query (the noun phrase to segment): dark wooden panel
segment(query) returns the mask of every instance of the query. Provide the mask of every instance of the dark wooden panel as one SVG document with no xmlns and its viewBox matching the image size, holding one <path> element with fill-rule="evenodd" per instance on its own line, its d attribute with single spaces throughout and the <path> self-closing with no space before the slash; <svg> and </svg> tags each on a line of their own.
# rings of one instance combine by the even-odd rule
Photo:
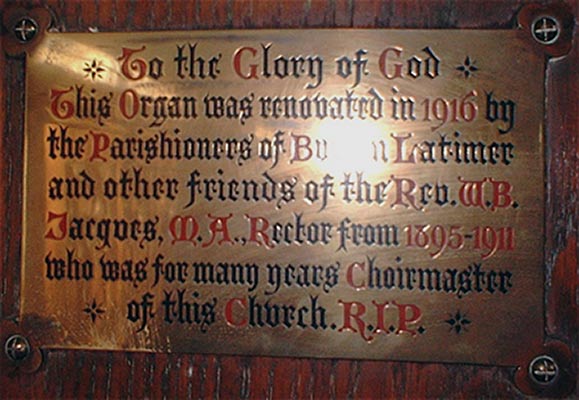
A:
<svg viewBox="0 0 579 400">
<path fill-rule="evenodd" d="M 475 366 L 342 360 L 325 360 L 135 353 L 50 351 L 45 354 L 45 364 L 35 373 L 1 371 L 0 398 L 42 398 L 46 397 L 105 398 L 145 397 L 196 398 L 378 398 L 383 397 L 406 398 L 436 397 L 451 398 L 524 398 L 513 384 L 515 369 Z M 63 0 L 0 2 L 3 14 L 7 7 L 47 6 L 56 17 L 55 28 L 62 31 L 84 32 L 95 28 L 101 31 L 188 29 L 342 27 L 443 28 L 512 28 L 516 22 L 516 13 L 526 1 L 513 0 L 495 1 L 370 1 L 338 0 L 268 1 L 200 0 L 193 1 Z M 546 335 L 569 344 L 574 355 L 578 353 L 578 283 L 579 139 L 578 105 L 579 101 L 579 50 L 576 43 L 569 57 L 549 62 L 547 92 L 548 99 L 546 144 L 548 160 L 546 251 Z M 7 320 L 16 316 L 18 311 L 23 112 L 24 94 L 23 58 L 7 57 L 0 50 L 0 131 L 2 135 L 0 142 L 0 255 L 0 319 Z M 571 2 L 574 15 L 579 15 L 579 3 Z"/>
</svg>

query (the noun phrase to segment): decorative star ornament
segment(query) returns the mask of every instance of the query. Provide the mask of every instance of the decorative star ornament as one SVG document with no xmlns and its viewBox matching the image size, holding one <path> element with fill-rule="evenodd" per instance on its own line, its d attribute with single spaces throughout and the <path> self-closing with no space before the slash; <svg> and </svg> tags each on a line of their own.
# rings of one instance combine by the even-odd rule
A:
<svg viewBox="0 0 579 400">
<path fill-rule="evenodd" d="M 92 63 L 85 62 L 85 68 L 83 68 L 83 70 L 86 74 L 85 73 L 85 78 L 89 78 L 90 77 L 93 81 L 97 79 L 102 79 L 103 77 L 102 73 L 106 70 L 102 65 L 102 62 L 95 59 L 93 59 Z"/>
<path fill-rule="evenodd" d="M 470 57 L 468 55 L 461 66 L 456 67 L 456 70 L 461 71 L 467 79 L 472 75 L 474 75 L 474 72 L 478 71 L 478 69 L 475 64 L 475 61 L 471 61 Z"/>
</svg>

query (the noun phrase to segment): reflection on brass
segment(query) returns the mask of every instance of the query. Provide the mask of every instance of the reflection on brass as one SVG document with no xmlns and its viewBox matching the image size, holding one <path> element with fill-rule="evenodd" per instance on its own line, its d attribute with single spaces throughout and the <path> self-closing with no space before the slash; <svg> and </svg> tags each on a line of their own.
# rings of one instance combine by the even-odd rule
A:
<svg viewBox="0 0 579 400">
<path fill-rule="evenodd" d="M 24 230 L 21 314 L 24 319 L 46 327 L 39 344 L 45 348 L 104 349 L 458 362 L 513 365 L 525 348 L 542 341 L 544 164 L 542 141 L 544 63 L 527 34 L 517 31 L 262 30 L 256 31 L 161 32 L 121 34 L 48 34 L 27 57 L 27 81 Z"/>
</svg>

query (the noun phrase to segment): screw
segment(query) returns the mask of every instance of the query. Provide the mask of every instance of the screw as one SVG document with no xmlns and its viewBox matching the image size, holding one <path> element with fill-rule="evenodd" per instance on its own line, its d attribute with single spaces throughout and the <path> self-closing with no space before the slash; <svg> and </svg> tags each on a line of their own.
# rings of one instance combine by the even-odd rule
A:
<svg viewBox="0 0 579 400">
<path fill-rule="evenodd" d="M 13 30 L 15 37 L 22 43 L 26 43 L 31 41 L 36 35 L 38 31 L 38 26 L 36 22 L 32 19 L 28 17 L 22 17 L 16 24 Z"/>
<path fill-rule="evenodd" d="M 559 37 L 560 33 L 560 29 L 559 22 L 555 18 L 548 16 L 542 16 L 534 20 L 531 27 L 532 33 L 535 40 L 542 44 L 547 45 L 553 44 Z"/>
<path fill-rule="evenodd" d="M 529 374 L 531 378 L 536 384 L 543 385 L 549 385 L 553 383 L 558 376 L 559 372 L 559 368 L 557 364 L 553 358 L 549 356 L 545 355 L 541 355 L 532 360 L 529 366 Z"/>
<path fill-rule="evenodd" d="M 23 361 L 25 359 L 30 355 L 31 351 L 31 347 L 27 339 L 23 336 L 16 334 L 11 336 L 6 340 L 4 348 L 5 353 L 9 359 L 15 362 Z"/>
</svg>

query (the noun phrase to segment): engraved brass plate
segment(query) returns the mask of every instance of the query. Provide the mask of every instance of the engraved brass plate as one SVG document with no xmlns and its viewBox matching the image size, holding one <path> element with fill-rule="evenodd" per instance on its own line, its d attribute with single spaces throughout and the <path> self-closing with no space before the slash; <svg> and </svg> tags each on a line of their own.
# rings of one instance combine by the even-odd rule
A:
<svg viewBox="0 0 579 400">
<path fill-rule="evenodd" d="M 543 340 L 543 247 L 544 163 L 542 142 L 544 59 L 523 31 L 262 30 L 246 31 L 62 34 L 48 33 L 28 55 L 26 71 L 27 84 L 23 261 L 21 297 L 21 317 L 41 330 L 40 344 L 47 348 L 100 349 L 410 360 L 513 365 L 524 349 Z"/>
</svg>

